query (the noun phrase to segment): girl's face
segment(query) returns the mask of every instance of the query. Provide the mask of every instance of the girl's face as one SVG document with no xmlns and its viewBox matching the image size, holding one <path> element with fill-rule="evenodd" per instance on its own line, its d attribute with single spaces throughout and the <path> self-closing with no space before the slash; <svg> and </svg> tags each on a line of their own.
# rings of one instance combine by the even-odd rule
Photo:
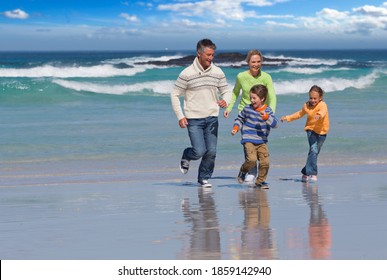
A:
<svg viewBox="0 0 387 280">
<path fill-rule="evenodd" d="M 257 75 L 261 68 L 262 61 L 260 56 L 258 55 L 252 55 L 250 59 L 248 65 L 249 65 L 249 69 L 250 73 L 254 76 Z"/>
<path fill-rule="evenodd" d="M 318 92 L 314 91 L 311 91 L 309 94 L 309 104 L 310 106 L 314 106 L 318 104 L 322 99 Z"/>
<path fill-rule="evenodd" d="M 258 95 L 254 93 L 250 93 L 250 100 L 251 104 L 254 109 L 257 109 L 263 106 L 264 104 L 264 100 L 260 99 Z"/>
</svg>

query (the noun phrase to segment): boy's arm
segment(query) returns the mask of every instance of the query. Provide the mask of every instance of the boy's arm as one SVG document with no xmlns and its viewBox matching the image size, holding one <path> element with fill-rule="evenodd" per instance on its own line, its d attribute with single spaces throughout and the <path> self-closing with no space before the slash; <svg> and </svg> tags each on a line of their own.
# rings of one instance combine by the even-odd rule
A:
<svg viewBox="0 0 387 280">
<path fill-rule="evenodd" d="M 262 117 L 263 120 L 272 128 L 277 128 L 278 126 L 278 120 L 275 116 L 272 110 L 268 106 L 268 108 L 265 112 L 265 113 Z"/>
<path fill-rule="evenodd" d="M 238 132 L 240 128 L 243 124 L 245 121 L 245 110 L 242 110 L 238 115 L 234 122 L 233 129 L 231 133 L 233 135 L 234 135 Z"/>
</svg>

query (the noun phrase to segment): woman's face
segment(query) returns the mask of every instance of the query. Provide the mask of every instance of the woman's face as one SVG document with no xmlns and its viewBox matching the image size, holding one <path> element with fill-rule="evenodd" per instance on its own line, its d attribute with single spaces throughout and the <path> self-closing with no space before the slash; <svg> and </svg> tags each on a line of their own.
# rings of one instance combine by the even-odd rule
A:
<svg viewBox="0 0 387 280">
<path fill-rule="evenodd" d="M 257 55 L 252 55 L 250 59 L 248 64 L 250 73 L 253 75 L 257 75 L 261 68 L 262 62 L 261 56 Z"/>
</svg>

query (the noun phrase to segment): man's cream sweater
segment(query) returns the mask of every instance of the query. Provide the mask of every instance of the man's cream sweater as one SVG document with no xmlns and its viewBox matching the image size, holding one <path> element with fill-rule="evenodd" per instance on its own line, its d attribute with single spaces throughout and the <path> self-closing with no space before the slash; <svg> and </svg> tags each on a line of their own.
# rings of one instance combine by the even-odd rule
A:
<svg viewBox="0 0 387 280">
<path fill-rule="evenodd" d="M 224 99 L 228 105 L 231 101 L 231 90 L 227 82 L 224 72 L 218 67 L 212 64 L 205 71 L 196 57 L 193 64 L 184 69 L 180 74 L 176 81 L 171 94 L 171 101 L 173 109 L 178 119 L 179 120 L 185 117 L 188 119 L 193 118 L 205 118 L 211 116 L 219 116 L 219 106 L 217 103 L 219 99 Z M 180 98 L 182 95 L 184 98 L 184 113 L 181 107 Z"/>
</svg>

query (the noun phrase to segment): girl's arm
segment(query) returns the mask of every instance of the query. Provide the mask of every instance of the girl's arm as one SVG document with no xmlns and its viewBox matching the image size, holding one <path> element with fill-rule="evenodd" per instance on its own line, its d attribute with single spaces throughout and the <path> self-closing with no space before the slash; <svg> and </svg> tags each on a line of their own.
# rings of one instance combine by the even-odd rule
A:
<svg viewBox="0 0 387 280">
<path fill-rule="evenodd" d="M 278 120 L 275 116 L 272 110 L 271 109 L 267 109 L 263 114 L 260 112 L 263 120 L 272 128 L 277 128 L 278 126 Z"/>
<path fill-rule="evenodd" d="M 298 111 L 290 115 L 288 115 L 281 117 L 281 122 L 285 121 L 290 122 L 298 119 L 303 117 L 306 113 L 306 103 L 305 103 L 301 110 Z"/>
</svg>

